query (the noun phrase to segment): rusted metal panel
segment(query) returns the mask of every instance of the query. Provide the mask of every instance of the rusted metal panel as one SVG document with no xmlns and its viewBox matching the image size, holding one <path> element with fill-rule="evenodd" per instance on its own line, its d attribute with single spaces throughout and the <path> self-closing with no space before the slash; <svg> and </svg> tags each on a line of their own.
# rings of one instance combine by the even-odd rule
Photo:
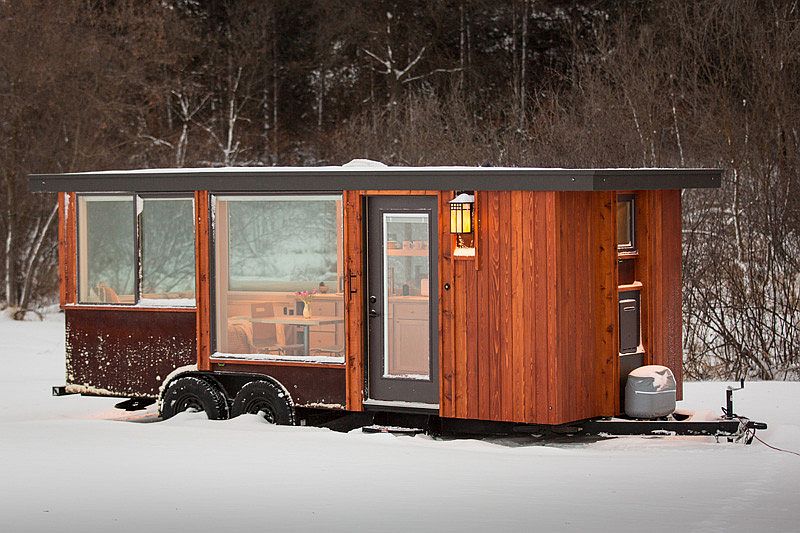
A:
<svg viewBox="0 0 800 533">
<path fill-rule="evenodd" d="M 157 397 L 159 387 L 166 376 L 177 367 L 196 363 L 196 313 L 189 311 L 156 311 L 74 308 L 65 310 L 66 320 L 66 354 L 68 390 L 108 396 L 133 397 Z"/>
<path fill-rule="evenodd" d="M 346 377 L 345 366 L 334 367 L 329 365 L 317 365 L 311 364 L 303 365 L 274 363 L 266 364 L 227 363 L 211 362 L 212 371 L 232 373 L 260 374 L 270 376 L 280 382 L 290 394 L 295 405 L 303 407 L 335 408 L 344 409 L 346 402 Z"/>
</svg>

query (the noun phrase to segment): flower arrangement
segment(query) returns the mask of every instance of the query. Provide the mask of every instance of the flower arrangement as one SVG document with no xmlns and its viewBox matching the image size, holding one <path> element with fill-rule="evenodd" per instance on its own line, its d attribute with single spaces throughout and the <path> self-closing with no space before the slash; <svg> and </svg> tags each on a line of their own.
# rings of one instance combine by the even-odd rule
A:
<svg viewBox="0 0 800 533">
<path fill-rule="evenodd" d="M 295 292 L 295 296 L 296 296 L 298 300 L 303 302 L 303 309 L 302 313 L 305 318 L 311 318 L 311 312 L 310 303 L 315 295 L 319 291 L 315 290 L 310 291 L 301 291 Z"/>
<path fill-rule="evenodd" d="M 305 290 L 303 291 L 299 291 L 294 293 L 298 300 L 302 301 L 305 305 L 309 305 L 313 298 L 319 291 L 316 290 L 309 291 Z"/>
</svg>

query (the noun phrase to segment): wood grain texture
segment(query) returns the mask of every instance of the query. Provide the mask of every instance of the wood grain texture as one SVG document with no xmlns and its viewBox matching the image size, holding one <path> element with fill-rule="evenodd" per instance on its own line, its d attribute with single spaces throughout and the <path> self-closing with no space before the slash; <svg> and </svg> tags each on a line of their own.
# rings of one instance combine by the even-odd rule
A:
<svg viewBox="0 0 800 533">
<path fill-rule="evenodd" d="M 594 374 L 593 389 L 596 390 L 594 411 L 604 416 L 611 416 L 619 412 L 619 383 L 617 377 L 619 373 L 619 353 L 617 290 L 618 286 L 616 236 L 616 212 L 613 192 L 592 194 L 592 211 L 598 223 L 592 225 L 591 250 L 595 263 L 592 294 L 594 299 L 593 306 L 593 318 L 595 326 L 595 347 L 597 370 Z"/>
<path fill-rule="evenodd" d="M 210 293 L 211 278 L 210 249 L 211 244 L 210 233 L 211 229 L 210 212 L 210 196 L 208 191 L 196 191 L 194 196 L 196 219 L 195 233 L 196 247 L 196 301 L 197 311 L 196 320 L 197 342 L 197 364 L 199 370 L 210 370 L 211 340 L 211 308 Z"/>
<path fill-rule="evenodd" d="M 503 421 L 554 424 L 614 413 L 616 345 L 615 315 L 616 309 L 616 248 L 612 193 L 499 191 L 477 193 L 478 240 L 481 244 L 481 265 L 477 271 L 469 262 L 454 261 L 453 325 L 454 329 L 453 360 L 444 352 L 443 364 L 453 391 L 442 395 L 440 409 L 443 416 Z"/>
<path fill-rule="evenodd" d="M 364 396 L 364 335 L 364 245 L 363 222 L 364 212 L 363 197 L 359 191 L 345 191 L 343 195 L 344 201 L 344 246 L 346 251 L 345 258 L 345 322 L 347 327 L 345 339 L 346 345 L 346 408 L 352 411 L 362 411 Z"/>
<path fill-rule="evenodd" d="M 678 385 L 678 398 L 682 399 L 682 358 L 681 229 L 681 206 L 680 191 L 672 190 L 640 191 L 637 195 L 637 233 L 639 252 L 636 277 L 642 281 L 641 298 L 642 343 L 645 349 L 647 363 L 668 366 L 675 375 Z"/>
<path fill-rule="evenodd" d="M 449 201 L 454 195 L 453 191 L 443 191 L 438 194 L 438 214 L 437 229 L 439 253 L 438 264 L 438 275 L 439 287 L 431 288 L 431 292 L 435 291 L 438 297 L 439 318 L 438 322 L 439 342 L 438 352 L 440 373 L 439 394 L 439 402 L 440 406 L 446 401 L 449 406 L 457 401 L 455 382 L 454 384 L 456 360 L 459 356 L 455 343 L 455 333 L 453 321 L 456 289 L 459 285 L 459 281 L 455 279 L 454 262 L 452 256 L 452 249 L 454 240 L 449 230 Z M 444 290 L 444 284 L 449 284 L 451 290 Z"/>
<path fill-rule="evenodd" d="M 75 193 L 58 193 L 59 217 L 58 246 L 60 286 L 60 303 L 62 307 L 77 303 L 77 220 L 76 197 Z"/>
<path fill-rule="evenodd" d="M 67 249 L 66 214 L 67 193 L 58 193 L 57 197 L 58 207 L 58 237 L 57 241 L 58 263 L 58 269 L 60 282 L 59 287 L 59 302 L 62 310 L 67 302 L 66 294 L 67 278 L 66 265 L 68 260 Z"/>
<path fill-rule="evenodd" d="M 511 259 L 509 263 L 510 273 L 510 282 L 508 294 L 511 305 L 509 319 L 511 332 L 510 341 L 512 382 L 512 402 L 510 416 L 512 420 L 525 420 L 526 394 L 525 382 L 531 380 L 526 371 L 526 347 L 524 343 L 525 335 L 526 318 L 523 311 L 525 302 L 529 297 L 524 283 L 523 268 L 523 262 L 525 227 L 525 213 L 523 209 L 524 195 L 521 191 L 510 192 L 510 215 L 514 232 L 508 232 L 510 236 L 509 243 Z"/>
</svg>

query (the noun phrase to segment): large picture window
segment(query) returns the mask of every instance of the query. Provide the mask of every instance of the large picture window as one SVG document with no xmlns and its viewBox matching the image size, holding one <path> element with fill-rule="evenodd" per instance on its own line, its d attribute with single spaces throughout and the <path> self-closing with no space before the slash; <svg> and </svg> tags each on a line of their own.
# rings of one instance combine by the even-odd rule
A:
<svg viewBox="0 0 800 533">
<path fill-rule="evenodd" d="M 342 201 L 340 195 L 256 195 L 250 196 L 220 196 L 215 199 L 215 219 L 216 339 L 218 356 L 233 355 L 255 358 L 311 358 L 340 361 L 344 354 L 344 316 L 342 244 Z"/>
<path fill-rule="evenodd" d="M 79 195 L 78 200 L 78 267 L 79 302 L 86 304 L 112 304 L 150 306 L 195 306 L 195 251 L 193 198 L 187 197 L 141 197 L 131 194 L 104 195 Z"/>
</svg>

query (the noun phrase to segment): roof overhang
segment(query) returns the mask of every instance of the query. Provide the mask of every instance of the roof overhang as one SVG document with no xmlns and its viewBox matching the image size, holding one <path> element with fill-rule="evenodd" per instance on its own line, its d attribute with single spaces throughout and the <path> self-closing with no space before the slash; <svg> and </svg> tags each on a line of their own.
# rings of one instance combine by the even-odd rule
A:
<svg viewBox="0 0 800 533">
<path fill-rule="evenodd" d="M 200 190 L 219 192 L 380 190 L 497 190 L 582 191 L 720 188 L 722 170 L 718 169 L 581 169 L 482 167 L 238 167 L 183 169 L 157 169 L 50 174 L 33 174 L 29 176 L 30 191 L 49 192 L 105 192 L 120 191 L 143 192 L 180 192 Z"/>
</svg>

